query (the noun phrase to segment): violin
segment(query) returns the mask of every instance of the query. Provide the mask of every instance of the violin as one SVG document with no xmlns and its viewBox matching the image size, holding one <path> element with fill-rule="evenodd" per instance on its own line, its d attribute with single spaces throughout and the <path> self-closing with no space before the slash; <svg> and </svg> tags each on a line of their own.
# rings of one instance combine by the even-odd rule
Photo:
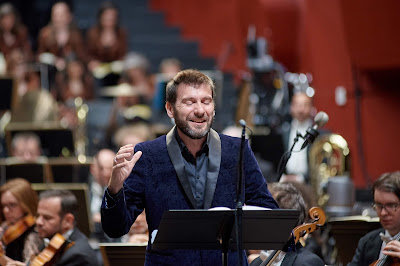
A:
<svg viewBox="0 0 400 266">
<path fill-rule="evenodd" d="M 309 214 L 313 221 L 312 223 L 308 223 L 300 225 L 294 228 L 292 234 L 293 234 L 295 245 L 299 241 L 300 237 L 304 236 L 305 234 L 314 232 L 316 230 L 324 225 L 326 220 L 325 214 L 323 210 L 319 207 L 313 207 L 309 210 Z M 260 266 L 270 265 L 274 261 L 281 251 L 282 250 L 275 250 L 265 261 L 260 264 Z"/>
<path fill-rule="evenodd" d="M 54 235 L 50 241 L 49 245 L 44 249 L 35 257 L 31 261 L 29 265 L 34 266 L 49 266 L 53 264 L 58 255 L 59 255 L 74 244 L 74 242 L 69 241 L 64 238 L 61 234 L 58 233 Z"/>
<path fill-rule="evenodd" d="M 1 238 L 2 243 L 6 246 L 13 241 L 18 238 L 30 228 L 35 224 L 35 218 L 31 215 L 29 214 L 17 221 L 15 224 L 8 226 L 3 235 L 2 240 Z"/>
</svg>

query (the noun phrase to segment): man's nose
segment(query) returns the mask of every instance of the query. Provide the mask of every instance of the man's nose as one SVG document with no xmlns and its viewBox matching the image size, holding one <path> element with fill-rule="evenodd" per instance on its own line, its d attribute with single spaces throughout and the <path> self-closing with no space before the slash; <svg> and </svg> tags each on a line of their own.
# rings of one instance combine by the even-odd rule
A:
<svg viewBox="0 0 400 266">
<path fill-rule="evenodd" d="M 387 212 L 386 207 L 383 207 L 380 211 L 381 215 L 387 215 L 388 214 L 388 210 Z"/>
<path fill-rule="evenodd" d="M 36 221 L 36 225 L 42 225 L 42 220 L 40 216 L 38 217 L 37 217 Z"/>
<path fill-rule="evenodd" d="M 197 103 L 195 109 L 195 114 L 199 115 L 197 114 L 203 115 L 205 111 L 204 106 L 203 107 L 202 103 Z"/>
</svg>

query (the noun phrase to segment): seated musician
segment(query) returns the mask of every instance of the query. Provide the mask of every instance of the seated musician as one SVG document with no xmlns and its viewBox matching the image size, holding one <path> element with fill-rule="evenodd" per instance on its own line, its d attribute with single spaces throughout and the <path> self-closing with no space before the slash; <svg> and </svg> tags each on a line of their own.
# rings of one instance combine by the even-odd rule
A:
<svg viewBox="0 0 400 266">
<path fill-rule="evenodd" d="M 149 235 L 148 228 L 145 211 L 143 211 L 137 218 L 133 224 L 132 225 L 130 230 L 128 234 L 128 242 L 136 244 L 147 244 L 149 239 Z"/>
<path fill-rule="evenodd" d="M 95 252 L 90 246 L 87 238 L 76 226 L 76 220 L 78 209 L 78 202 L 75 196 L 70 191 L 64 190 L 49 190 L 41 193 L 39 199 L 37 212 L 38 216 L 36 221 L 37 229 L 39 236 L 44 239 L 44 247 L 35 257 L 30 260 L 29 265 L 66 265 L 70 266 L 75 265 L 87 265 L 94 266 L 98 265 Z"/>
<path fill-rule="evenodd" d="M 306 217 L 306 206 L 301 192 L 291 183 L 271 183 L 268 187 L 272 195 L 282 209 L 295 209 L 301 211 L 297 225 L 303 224 Z M 297 266 L 304 265 L 314 265 L 312 266 L 326 265 L 320 257 L 304 248 L 302 248 L 301 244 L 296 244 L 296 251 L 282 252 L 277 256 L 275 260 L 271 261 L 271 265 L 286 265 L 284 266 L 293 265 Z M 266 265 L 267 258 L 274 252 L 269 250 L 261 251 L 260 255 L 252 254 L 248 257 L 249 261 L 256 257 L 250 264 L 251 266 Z"/>
<path fill-rule="evenodd" d="M 34 231 L 35 223 L 35 219 L 37 208 L 38 200 L 36 192 L 31 188 L 31 184 L 23 178 L 16 178 L 10 180 L 0 187 L 1 207 L 1 213 L 2 223 L 0 228 L 1 240 L 2 244 L 4 247 L 4 255 L 14 260 L 21 261 L 26 261 L 28 260 L 39 251 L 39 247 L 42 242 L 36 231 Z"/>
<path fill-rule="evenodd" d="M 11 144 L 11 156 L 15 157 L 23 161 L 34 161 L 38 159 L 41 154 L 41 142 L 39 137 L 35 133 L 31 132 L 22 132 L 16 134 L 13 138 Z"/>
<path fill-rule="evenodd" d="M 70 191 L 64 190 L 49 190 L 41 193 L 39 199 L 38 208 L 37 229 L 40 237 L 50 239 L 54 237 L 57 233 L 62 235 L 69 243 L 62 248 L 56 256 L 56 260 L 55 264 L 60 265 L 97 265 L 96 255 L 94 251 L 90 246 L 87 238 L 76 226 L 76 219 L 78 211 L 78 202 L 75 196 Z"/>
<path fill-rule="evenodd" d="M 400 257 L 400 202 L 400 171 L 384 174 L 373 184 L 374 207 L 379 217 L 382 228 L 370 232 L 360 239 L 354 256 L 352 260 L 348 265 L 369 265 L 380 260 L 381 260 L 378 265 L 395 265 L 392 260 L 398 260 Z"/>
<path fill-rule="evenodd" d="M 107 236 L 104 232 L 101 225 L 101 218 L 100 211 L 102 199 L 103 194 L 105 189 L 108 184 L 111 175 L 113 164 L 113 160 L 115 156 L 115 152 L 109 149 L 100 149 L 95 155 L 93 159 L 93 163 L 90 167 L 90 202 L 91 218 L 94 224 L 94 231 L 92 237 L 100 242 L 119 242 L 121 239 L 112 239 Z"/>
</svg>

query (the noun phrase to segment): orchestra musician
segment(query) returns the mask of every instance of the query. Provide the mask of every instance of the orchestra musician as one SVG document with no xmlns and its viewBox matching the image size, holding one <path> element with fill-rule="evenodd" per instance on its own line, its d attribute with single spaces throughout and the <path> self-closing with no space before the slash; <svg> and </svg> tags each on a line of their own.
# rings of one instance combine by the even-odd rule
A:
<svg viewBox="0 0 400 266">
<path fill-rule="evenodd" d="M 73 15 L 71 11 L 70 6 L 66 1 L 55 1 L 55 2 L 51 9 L 51 18 L 49 24 L 42 28 L 39 33 L 38 40 L 38 46 L 37 53 L 40 61 L 42 61 L 43 55 L 51 54 L 51 58 L 48 62 L 52 61 L 58 71 L 61 71 L 65 69 L 67 61 L 72 59 L 76 59 L 86 62 L 86 57 L 85 48 L 81 31 L 75 24 L 73 20 Z"/>
<path fill-rule="evenodd" d="M 84 265 L 97 266 L 98 262 L 94 251 L 90 246 L 87 238 L 76 226 L 76 219 L 78 211 L 78 201 L 72 192 L 65 190 L 47 190 L 40 194 L 37 211 L 36 227 L 38 234 L 44 241 L 44 245 L 41 246 L 41 250 L 25 264 L 20 263 L 17 261 L 8 261 L 6 265 L 15 265 L 20 266 L 24 265 L 35 266 L 48 266 L 55 265 L 82 266 Z"/>
<path fill-rule="evenodd" d="M 78 202 L 74 194 L 67 190 L 50 190 L 42 192 L 39 196 L 37 225 L 37 230 L 40 237 L 51 242 L 55 237 L 64 241 L 57 250 L 53 251 L 52 265 L 87 265 L 94 266 L 98 265 L 96 255 L 94 251 L 90 246 L 87 238 L 76 226 L 76 221 L 78 210 Z M 35 264 L 35 262 L 41 261 L 41 253 L 38 254 L 29 265 L 40 265 L 40 263 Z"/>
<path fill-rule="evenodd" d="M 39 136 L 32 132 L 19 132 L 14 135 L 11 142 L 11 148 L 10 155 L 16 158 L 21 161 L 32 162 L 36 161 L 40 157 L 42 153 L 41 142 Z M 36 207 L 35 210 L 36 212 Z"/>
<path fill-rule="evenodd" d="M 0 230 L 1 234 L 1 241 L 4 248 L 4 255 L 16 261 L 24 262 L 28 260 L 39 251 L 39 247 L 42 242 L 37 233 L 34 229 L 35 225 L 35 218 L 37 211 L 38 198 L 36 193 L 32 188 L 30 183 L 24 179 L 20 178 L 16 178 L 10 180 L 0 187 L 1 207 L 1 214 L 2 222 Z"/>
<path fill-rule="evenodd" d="M 373 190 L 374 202 L 373 206 L 376 211 L 381 223 L 382 228 L 370 232 L 360 239 L 354 256 L 352 260 L 348 265 L 352 266 L 359 265 L 370 265 L 373 263 L 381 263 L 372 265 L 399 265 L 398 259 L 400 259 L 400 175 L 400 171 L 395 172 L 383 174 L 374 184 L 372 190 Z M 395 260 L 397 260 L 397 264 L 393 264 Z"/>
<path fill-rule="evenodd" d="M 272 260 L 269 262 L 270 255 L 272 259 L 274 251 L 272 250 L 263 250 L 258 256 L 254 253 L 249 255 L 249 260 L 250 266 L 274 265 L 289 266 L 304 266 L 308 265 L 317 266 L 324 266 L 325 264 L 323 260 L 318 256 L 299 243 L 296 243 L 296 250 L 285 252 L 281 252 Z M 306 206 L 302 193 L 291 183 L 270 183 L 269 188 L 271 193 L 279 205 L 283 209 L 295 209 L 300 211 L 300 213 L 297 225 L 302 225 L 306 220 Z"/>
<path fill-rule="evenodd" d="M 97 23 L 88 29 L 86 36 L 87 42 L 87 47 L 89 60 L 88 67 L 90 71 L 93 71 L 103 63 L 110 63 L 118 60 L 122 60 L 127 52 L 128 48 L 128 32 L 119 24 L 119 10 L 115 2 L 105 1 L 100 6 L 97 15 Z"/>
</svg>

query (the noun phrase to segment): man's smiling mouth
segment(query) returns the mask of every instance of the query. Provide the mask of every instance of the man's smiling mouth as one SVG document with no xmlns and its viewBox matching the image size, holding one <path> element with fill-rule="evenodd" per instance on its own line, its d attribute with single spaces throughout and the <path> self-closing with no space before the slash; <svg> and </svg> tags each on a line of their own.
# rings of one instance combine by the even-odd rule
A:
<svg viewBox="0 0 400 266">
<path fill-rule="evenodd" d="M 200 121 L 194 120 L 188 120 L 191 122 L 197 124 L 201 124 L 206 122 L 206 120 L 198 120 Z"/>
</svg>

